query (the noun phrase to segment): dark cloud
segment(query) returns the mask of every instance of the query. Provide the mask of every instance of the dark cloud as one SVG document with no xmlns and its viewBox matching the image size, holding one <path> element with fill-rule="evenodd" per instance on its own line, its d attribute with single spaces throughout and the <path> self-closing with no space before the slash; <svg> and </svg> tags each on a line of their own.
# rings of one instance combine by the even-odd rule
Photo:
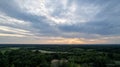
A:
<svg viewBox="0 0 120 67">
<path fill-rule="evenodd" d="M 90 22 L 81 24 L 80 22 L 80 24 L 70 25 L 65 25 L 59 26 L 59 30 L 60 29 L 65 32 L 77 32 L 82 33 L 93 34 L 106 35 L 119 35 L 120 33 L 119 29 L 120 31 L 120 23 L 119 22 L 109 21 L 111 22 L 107 21 L 102 21 L 100 22 Z"/>
</svg>

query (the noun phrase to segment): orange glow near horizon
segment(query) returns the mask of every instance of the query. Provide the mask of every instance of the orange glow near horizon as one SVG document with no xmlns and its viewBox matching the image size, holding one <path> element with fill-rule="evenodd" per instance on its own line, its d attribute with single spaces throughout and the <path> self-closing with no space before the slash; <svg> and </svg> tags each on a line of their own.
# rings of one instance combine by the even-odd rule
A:
<svg viewBox="0 0 120 67">
<path fill-rule="evenodd" d="M 85 40 L 77 38 L 58 38 L 54 39 L 50 39 L 46 40 L 48 39 L 44 40 L 36 40 L 28 42 L 31 43 L 36 44 L 34 43 L 41 44 L 94 44 L 105 43 L 107 41 L 103 40 Z"/>
</svg>

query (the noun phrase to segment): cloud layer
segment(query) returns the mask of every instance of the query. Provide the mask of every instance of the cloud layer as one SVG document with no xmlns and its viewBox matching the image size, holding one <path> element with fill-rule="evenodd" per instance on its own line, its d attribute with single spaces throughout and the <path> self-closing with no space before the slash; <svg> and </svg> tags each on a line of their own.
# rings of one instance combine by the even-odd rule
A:
<svg viewBox="0 0 120 67">
<path fill-rule="evenodd" d="M 84 44 L 91 43 L 120 43 L 120 42 L 116 40 L 120 39 L 120 8 L 119 0 L 114 0 L 116 1 L 110 0 L 85 0 L 54 0 L 50 1 L 46 0 L 37 0 L 33 1 L 29 0 L 10 0 L 12 1 L 4 0 L 0 0 L 0 43 L 46 43 L 59 43 L 57 44 L 66 43 L 75 43 L 79 44 L 84 43 Z"/>
</svg>

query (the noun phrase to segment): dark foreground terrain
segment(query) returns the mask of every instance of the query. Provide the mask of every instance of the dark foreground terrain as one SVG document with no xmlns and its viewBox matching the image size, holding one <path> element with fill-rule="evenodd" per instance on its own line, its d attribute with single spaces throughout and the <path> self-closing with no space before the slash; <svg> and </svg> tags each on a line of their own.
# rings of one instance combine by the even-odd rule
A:
<svg viewBox="0 0 120 67">
<path fill-rule="evenodd" d="M 116 44 L 108 45 L 33 45 L 35 44 L 30 45 L 14 44 L 15 45 L 9 44 L 1 44 L 0 47 L 0 67 L 120 67 L 120 45 L 114 45 Z"/>
</svg>

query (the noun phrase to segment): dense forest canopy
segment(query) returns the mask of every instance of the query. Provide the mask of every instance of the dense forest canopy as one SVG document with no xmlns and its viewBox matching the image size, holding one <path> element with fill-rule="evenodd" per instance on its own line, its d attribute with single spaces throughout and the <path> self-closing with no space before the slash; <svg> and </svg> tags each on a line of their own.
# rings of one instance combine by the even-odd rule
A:
<svg viewBox="0 0 120 67">
<path fill-rule="evenodd" d="M 0 66 L 5 67 L 119 67 L 120 65 L 120 46 L 115 46 L 111 45 L 107 46 L 101 46 L 87 45 L 81 46 L 77 45 L 73 46 L 61 45 L 55 45 L 51 46 L 47 45 L 34 45 L 36 46 L 31 45 L 13 46 L 12 47 L 8 45 L 4 46 L 2 45 L 0 48 Z"/>
</svg>

